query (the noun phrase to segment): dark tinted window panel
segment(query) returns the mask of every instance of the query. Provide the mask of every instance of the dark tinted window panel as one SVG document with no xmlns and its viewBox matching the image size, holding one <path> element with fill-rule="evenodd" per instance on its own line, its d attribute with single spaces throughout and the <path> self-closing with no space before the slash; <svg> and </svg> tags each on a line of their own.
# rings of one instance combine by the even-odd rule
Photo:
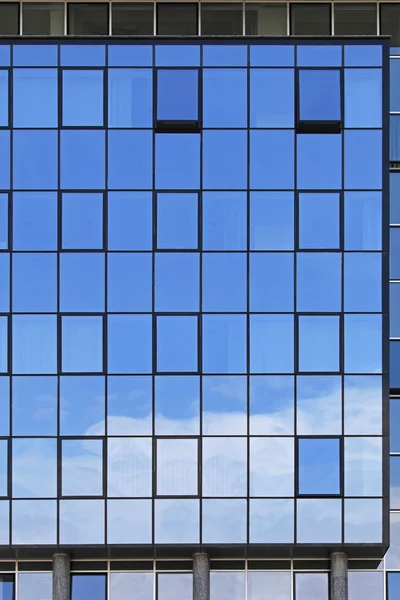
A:
<svg viewBox="0 0 400 600">
<path fill-rule="evenodd" d="M 154 28 L 154 11 L 153 4 L 149 3 L 112 3 L 112 35 L 152 35 Z"/>
<path fill-rule="evenodd" d="M 287 9 L 286 5 L 263 4 L 247 3 L 245 6 L 245 23 L 246 35 L 287 35 Z"/>
<path fill-rule="evenodd" d="M 293 35 L 331 35 L 331 4 L 291 4 L 291 18 L 290 33 Z"/>
<path fill-rule="evenodd" d="M 64 35 L 64 4 L 60 3 L 25 3 L 21 6 L 23 11 L 22 18 L 23 35 Z"/>
<path fill-rule="evenodd" d="M 394 3 L 396 4 L 380 4 L 380 35 L 391 35 L 391 46 L 394 47 L 400 46 L 400 4 Z"/>
<path fill-rule="evenodd" d="M 222 4 L 209 3 L 201 5 L 201 35 L 241 35 L 243 32 L 243 12 L 242 3 L 232 4 Z"/>
<path fill-rule="evenodd" d="M 190 4 L 165 4 L 161 3 L 157 5 L 157 35 L 197 35 L 198 31 L 198 8 L 196 3 Z"/>
<path fill-rule="evenodd" d="M 0 5 L 0 35 L 18 35 L 19 31 L 19 4 L 15 3 L 5 3 Z"/>
<path fill-rule="evenodd" d="M 108 22 L 108 15 L 109 7 L 108 3 L 84 4 L 72 3 L 68 5 L 68 25 L 67 29 L 69 35 L 106 35 L 109 33 Z"/>
<path fill-rule="evenodd" d="M 335 35 L 377 35 L 377 7 L 375 3 L 367 4 L 343 4 L 335 3 L 334 8 L 334 27 Z"/>
</svg>

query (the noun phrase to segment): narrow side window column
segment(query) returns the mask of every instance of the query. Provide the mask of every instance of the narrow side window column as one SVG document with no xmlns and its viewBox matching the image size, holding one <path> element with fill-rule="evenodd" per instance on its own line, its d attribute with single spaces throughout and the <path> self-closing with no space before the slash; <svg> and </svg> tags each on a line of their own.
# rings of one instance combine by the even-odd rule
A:
<svg viewBox="0 0 400 600">
<path fill-rule="evenodd" d="M 66 554 L 55 554 L 53 557 L 53 583 L 52 600 L 70 600 L 70 557 Z"/>
<path fill-rule="evenodd" d="M 341 552 L 331 553 L 331 600 L 348 600 L 348 567 L 347 554 Z"/>
<path fill-rule="evenodd" d="M 210 600 L 210 563 L 209 556 L 205 553 L 195 553 L 193 556 L 193 600 Z"/>
</svg>

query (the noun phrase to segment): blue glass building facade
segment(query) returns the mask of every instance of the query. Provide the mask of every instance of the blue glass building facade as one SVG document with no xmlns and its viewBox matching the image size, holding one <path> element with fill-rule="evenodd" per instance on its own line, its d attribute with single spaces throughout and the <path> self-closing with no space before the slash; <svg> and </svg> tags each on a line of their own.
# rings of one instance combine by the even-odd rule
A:
<svg viewBox="0 0 400 600">
<path fill-rule="evenodd" d="M 93 570 L 114 569 L 103 560 L 111 556 L 125 573 L 85 575 L 73 575 L 72 600 L 93 597 L 123 600 L 132 584 L 153 598 L 155 581 L 158 599 L 191 595 L 191 555 L 201 549 L 215 559 L 210 588 L 216 598 L 232 586 L 232 597 L 258 600 L 266 587 L 285 598 L 328 598 L 327 560 L 330 552 L 344 549 L 360 568 L 366 568 L 366 559 L 381 559 L 388 545 L 389 477 L 388 183 L 388 46 L 386 41 L 286 40 L 278 43 L 247 39 L 239 41 L 17 42 L 0 45 L 0 173 L 1 247 L 0 334 L 1 340 L 0 557 L 47 561 L 59 549 L 78 559 L 102 559 Z M 49 573 L 19 574 L 18 600 L 23 600 L 24 575 L 29 599 L 37 576 L 41 594 L 48 593 Z M 350 574 L 350 584 L 358 593 L 362 578 L 372 576 L 370 589 L 381 589 L 382 572 Z M 4 575 L 4 588 L 12 599 L 12 578 Z M 232 558 L 238 558 L 235 576 L 227 573 Z"/>
</svg>

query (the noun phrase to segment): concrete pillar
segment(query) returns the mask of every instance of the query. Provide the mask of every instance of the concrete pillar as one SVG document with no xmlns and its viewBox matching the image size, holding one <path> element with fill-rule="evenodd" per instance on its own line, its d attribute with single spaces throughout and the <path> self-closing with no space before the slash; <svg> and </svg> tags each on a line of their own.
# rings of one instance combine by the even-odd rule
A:
<svg viewBox="0 0 400 600">
<path fill-rule="evenodd" d="M 348 571 L 347 554 L 343 552 L 336 552 L 331 554 L 331 591 L 330 600 L 348 600 Z"/>
<path fill-rule="evenodd" d="M 53 583 L 52 596 L 52 600 L 70 600 L 70 561 L 70 557 L 66 554 L 61 553 L 53 555 L 53 566 L 52 579 Z"/>
<path fill-rule="evenodd" d="M 209 556 L 205 553 L 195 553 L 193 556 L 193 600 L 210 600 L 210 561 Z"/>
</svg>

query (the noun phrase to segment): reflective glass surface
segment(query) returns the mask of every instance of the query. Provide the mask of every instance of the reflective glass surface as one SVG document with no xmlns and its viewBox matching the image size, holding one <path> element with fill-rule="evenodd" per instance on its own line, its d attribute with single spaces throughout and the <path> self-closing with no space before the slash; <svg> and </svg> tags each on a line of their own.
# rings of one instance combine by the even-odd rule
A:
<svg viewBox="0 0 400 600">
<path fill-rule="evenodd" d="M 170 39 L 57 40 L 2 41 L 0 58 L 0 545 L 36 547 L 60 544 L 87 558 L 93 546 L 145 546 L 142 557 L 170 558 L 168 546 L 177 544 L 188 557 L 201 545 L 313 544 L 323 546 L 383 543 L 384 451 L 388 353 L 382 338 L 386 332 L 387 192 L 382 159 L 387 144 L 383 103 L 387 79 L 382 40 L 300 39 Z M 40 30 L 45 35 L 113 35 L 261 35 L 322 35 L 331 31 L 330 13 L 345 14 L 341 7 L 212 4 L 147 6 L 141 3 L 67 5 L 63 23 L 59 6 L 39 7 L 21 7 L 21 32 Z M 288 589 L 288 566 L 252 567 L 250 563 L 235 569 L 212 567 L 212 596 L 252 600 L 323 598 L 326 594 L 327 574 L 293 564 L 295 587 Z M 162 570 L 146 565 L 132 577 L 131 563 L 93 575 L 73 572 L 73 600 L 104 600 L 106 571 L 109 600 L 132 594 L 143 600 L 191 599 L 191 565 Z M 400 355 L 397 281 L 400 277 L 396 175 L 392 175 L 391 292 L 392 384 L 400 389 L 396 360 Z M 397 507 L 398 409 L 399 399 L 392 399 L 392 505 Z M 392 118 L 392 149 L 397 153 L 397 120 Z M 0 31 L 7 21 L 0 4 Z M 392 91 L 392 111 L 397 112 L 396 91 Z M 45 583 L 37 600 L 47 600 Z"/>
</svg>

